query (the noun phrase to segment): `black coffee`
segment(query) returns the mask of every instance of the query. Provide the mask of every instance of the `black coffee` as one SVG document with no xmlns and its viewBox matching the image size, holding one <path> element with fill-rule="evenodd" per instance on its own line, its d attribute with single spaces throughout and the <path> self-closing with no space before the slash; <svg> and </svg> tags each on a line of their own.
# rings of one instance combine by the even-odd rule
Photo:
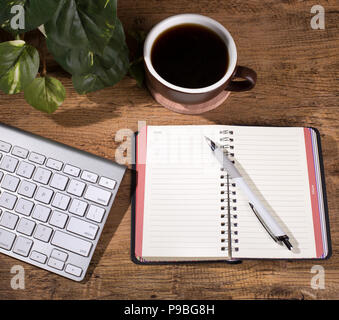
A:
<svg viewBox="0 0 339 320">
<path fill-rule="evenodd" d="M 203 26 L 192 24 L 184 24 L 168 29 L 158 36 L 153 45 L 151 55 L 151 59 L 153 66 L 158 74 L 164 79 L 172 84 L 182 87 L 189 88 L 201 88 L 209 86 L 217 82 L 225 75 L 228 65 L 228 53 L 227 48 L 223 40 L 213 31 Z"/>
</svg>

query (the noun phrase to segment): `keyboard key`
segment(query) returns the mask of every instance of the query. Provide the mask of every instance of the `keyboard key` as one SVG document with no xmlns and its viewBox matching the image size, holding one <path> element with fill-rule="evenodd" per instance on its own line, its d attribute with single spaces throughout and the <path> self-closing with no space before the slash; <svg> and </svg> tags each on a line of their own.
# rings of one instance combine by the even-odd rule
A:
<svg viewBox="0 0 339 320">
<path fill-rule="evenodd" d="M 1 194 L 0 199 L 0 207 L 3 207 L 10 210 L 14 210 L 13 209 L 17 200 L 17 197 L 13 195 L 6 192 L 5 192 Z"/>
<path fill-rule="evenodd" d="M 12 154 L 18 157 L 25 159 L 27 158 L 29 151 L 26 149 L 16 146 L 14 146 L 12 152 Z"/>
<path fill-rule="evenodd" d="M 10 156 L 5 156 L 2 161 L 1 164 L 0 168 L 4 170 L 9 172 L 14 173 L 19 162 L 17 159 Z"/>
<path fill-rule="evenodd" d="M 76 177 L 78 177 L 80 173 L 80 169 L 76 167 L 70 165 L 66 165 L 64 168 L 63 172 L 66 174 Z"/>
<path fill-rule="evenodd" d="M 99 185 L 112 190 L 115 188 L 116 182 L 116 181 L 105 177 L 101 177 L 99 181 Z"/>
<path fill-rule="evenodd" d="M 64 262 L 61 261 L 53 258 L 51 257 L 48 262 L 48 266 L 52 267 L 59 270 L 63 270 L 64 266 Z"/>
<path fill-rule="evenodd" d="M 6 227 L 6 228 L 14 230 L 19 218 L 17 215 L 11 213 L 6 211 L 2 215 L 0 223 L 0 226 Z"/>
<path fill-rule="evenodd" d="M 21 198 L 20 198 L 15 209 L 16 212 L 22 214 L 26 216 L 28 216 L 31 214 L 34 204 L 34 203 L 25 199 Z"/>
<path fill-rule="evenodd" d="M 69 264 L 67 264 L 65 269 L 65 273 L 66 272 L 70 274 L 75 276 L 80 277 L 82 273 L 82 269 L 79 267 Z"/>
<path fill-rule="evenodd" d="M 54 174 L 54 175 L 50 184 L 51 187 L 59 190 L 64 191 L 68 182 L 69 178 L 63 175 L 57 174 L 58 173 Z"/>
<path fill-rule="evenodd" d="M 43 184 L 47 185 L 50 179 L 52 172 L 48 170 L 42 168 L 38 168 L 34 176 L 33 180 L 42 184 Z"/>
<path fill-rule="evenodd" d="M 48 189 L 44 187 L 39 187 L 39 188 L 35 196 L 35 200 L 36 200 L 45 204 L 49 204 L 54 193 L 54 191 L 50 189 Z"/>
<path fill-rule="evenodd" d="M 88 205 L 86 202 L 77 199 L 73 199 L 73 200 L 69 209 L 69 212 L 79 216 L 84 216 L 86 210 Z"/>
<path fill-rule="evenodd" d="M 18 232 L 24 234 L 28 236 L 31 236 L 35 227 L 36 223 L 32 221 L 25 218 L 22 218 L 19 223 L 17 229 Z"/>
<path fill-rule="evenodd" d="M 101 222 L 103 218 L 105 213 L 105 209 L 98 207 L 94 205 L 91 205 L 89 208 L 87 215 L 86 214 L 87 219 L 94 221 L 98 223 L 100 223 Z"/>
<path fill-rule="evenodd" d="M 91 249 L 92 247 L 92 243 L 88 241 L 79 238 L 68 234 L 57 230 L 55 233 L 51 242 L 51 244 L 64 249 L 71 252 L 78 254 L 85 257 L 88 257 Z"/>
<path fill-rule="evenodd" d="M 71 180 L 71 181 L 68 187 L 67 192 L 73 195 L 80 197 L 82 196 L 86 185 L 85 183 L 75 180 Z"/>
<path fill-rule="evenodd" d="M 29 179 L 31 179 L 32 176 L 35 168 L 35 166 L 27 162 L 21 162 L 16 173 L 20 176 Z"/>
<path fill-rule="evenodd" d="M 20 180 L 20 179 L 11 175 L 6 175 L 4 179 L 3 180 L 1 187 L 9 191 L 15 192 L 19 184 Z"/>
<path fill-rule="evenodd" d="M 52 254 L 51 252 L 51 257 L 58 260 L 65 262 L 66 262 L 67 258 L 68 258 L 68 254 L 64 252 L 60 251 L 56 249 L 53 249 Z"/>
<path fill-rule="evenodd" d="M 47 160 L 46 167 L 59 171 L 62 169 L 63 163 L 57 160 L 53 159 L 51 159 L 51 158 Z"/>
<path fill-rule="evenodd" d="M 99 229 L 99 227 L 98 226 L 80 219 L 73 217 L 71 217 L 66 229 L 68 231 L 87 238 L 93 240 L 94 240 Z"/>
<path fill-rule="evenodd" d="M 0 183 L 1 181 L 3 176 L 4 176 L 3 172 L 0 171 Z M 0 154 L 0 158 L 1 160 L 1 156 Z"/>
<path fill-rule="evenodd" d="M 29 198 L 32 198 L 37 187 L 37 185 L 33 183 L 29 182 L 25 180 L 23 180 L 19 188 L 18 193 L 19 194 L 25 196 Z"/>
<path fill-rule="evenodd" d="M 82 179 L 89 182 L 94 183 L 96 183 L 98 178 L 98 175 L 95 174 L 87 171 L 83 171 L 82 176 L 81 174 L 81 179 Z"/>
<path fill-rule="evenodd" d="M 29 160 L 32 162 L 42 165 L 44 164 L 46 157 L 37 153 L 33 152 L 32 151 L 29 157 Z"/>
<path fill-rule="evenodd" d="M 58 211 L 54 211 L 49 222 L 50 225 L 63 229 L 65 226 L 68 219 L 68 215 L 60 212 Z"/>
<path fill-rule="evenodd" d="M 87 190 L 84 197 L 86 199 L 102 205 L 107 206 L 109 202 L 111 197 L 111 193 L 107 191 L 94 186 L 89 186 L 87 189 Z"/>
<path fill-rule="evenodd" d="M 0 229 L 0 248 L 2 248 L 6 250 L 11 250 L 12 247 L 16 236 L 14 233 L 8 231 L 1 228 Z"/>
<path fill-rule="evenodd" d="M 7 152 L 8 154 L 9 150 L 10 152 L 11 146 L 10 144 L 3 141 L 0 141 L 0 151 Z"/>
<path fill-rule="evenodd" d="M 32 216 L 32 218 L 43 222 L 47 222 L 48 219 L 51 211 L 51 209 L 47 207 L 41 205 L 37 205 L 34 210 Z"/>
<path fill-rule="evenodd" d="M 28 256 L 30 251 L 33 244 L 33 241 L 24 237 L 20 236 L 19 235 L 12 251 L 18 254 L 26 257 Z"/>
<path fill-rule="evenodd" d="M 42 264 L 46 264 L 45 263 L 47 259 L 47 256 L 41 253 L 36 251 L 32 251 L 31 256 L 30 254 L 30 259 L 34 261 L 38 262 Z"/>
<path fill-rule="evenodd" d="M 56 193 L 56 194 L 53 200 L 52 205 L 54 207 L 62 210 L 66 210 L 68 206 L 71 199 L 71 198 L 67 196 L 60 193 Z"/>
<path fill-rule="evenodd" d="M 35 233 L 34 234 L 34 238 L 35 238 L 44 242 L 49 242 L 51 236 L 53 231 L 53 229 L 49 227 L 39 224 L 36 229 Z"/>
</svg>

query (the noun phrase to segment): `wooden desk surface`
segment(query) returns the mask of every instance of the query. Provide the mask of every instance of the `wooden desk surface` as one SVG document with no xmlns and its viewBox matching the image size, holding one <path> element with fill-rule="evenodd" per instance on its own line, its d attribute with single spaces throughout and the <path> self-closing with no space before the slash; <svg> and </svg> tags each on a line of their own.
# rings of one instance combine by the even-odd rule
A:
<svg viewBox="0 0 339 320">
<path fill-rule="evenodd" d="M 48 67 L 52 74 L 58 77 L 67 88 L 67 101 L 54 115 L 46 115 L 32 109 L 23 99 L 23 94 L 12 96 L 0 95 L 0 121 L 109 159 L 114 160 L 115 150 L 119 144 L 115 140 L 116 131 L 124 128 L 136 131 L 139 120 L 151 125 L 198 124 L 223 124 L 295 126 L 315 126 L 321 131 L 333 247 L 333 257 L 327 261 L 246 261 L 239 265 L 231 265 L 219 263 L 160 266 L 140 266 L 130 262 L 130 171 L 126 175 L 89 269 L 89 274 L 83 283 L 77 283 L 5 256 L 0 255 L 0 299 L 253 299 L 310 299 L 339 298 L 339 267 L 338 147 L 338 54 L 339 50 L 338 25 L 338 4 L 335 0 L 317 1 L 325 7 L 326 30 L 313 30 L 310 25 L 312 1 L 281 1 L 271 0 L 261 1 L 171 0 L 125 0 L 119 2 L 119 15 L 127 30 L 138 28 L 148 30 L 163 18 L 174 14 L 192 12 L 204 14 L 216 19 L 226 26 L 235 39 L 239 53 L 239 64 L 251 67 L 258 72 L 258 82 L 254 91 L 231 94 L 230 98 L 216 110 L 197 116 L 175 114 L 158 105 L 145 89 L 138 88 L 133 80 L 127 77 L 116 86 L 80 97 L 74 90 L 69 76 L 52 62 Z M 24 265 L 26 277 L 26 290 L 11 290 L 10 282 L 13 276 L 10 272 L 13 265 Z M 312 265 L 322 265 L 325 270 L 325 290 L 311 289 Z"/>
</svg>

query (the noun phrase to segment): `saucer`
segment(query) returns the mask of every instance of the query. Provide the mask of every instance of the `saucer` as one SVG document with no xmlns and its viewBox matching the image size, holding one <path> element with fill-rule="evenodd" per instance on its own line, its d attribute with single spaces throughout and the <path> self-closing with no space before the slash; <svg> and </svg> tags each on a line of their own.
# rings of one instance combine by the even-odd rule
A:
<svg viewBox="0 0 339 320">
<path fill-rule="evenodd" d="M 214 109 L 221 105 L 228 97 L 231 93 L 228 91 L 223 91 L 212 99 L 203 103 L 191 105 L 187 104 L 183 104 L 176 102 L 170 100 L 154 90 L 149 84 L 148 89 L 156 101 L 160 104 L 166 108 L 170 110 L 178 113 L 185 114 L 195 115 L 204 113 Z"/>
</svg>

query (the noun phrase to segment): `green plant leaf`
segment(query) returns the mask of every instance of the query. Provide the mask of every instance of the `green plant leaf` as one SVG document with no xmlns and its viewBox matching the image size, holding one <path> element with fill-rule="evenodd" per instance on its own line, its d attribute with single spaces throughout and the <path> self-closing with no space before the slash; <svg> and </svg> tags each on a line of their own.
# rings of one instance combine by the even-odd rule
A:
<svg viewBox="0 0 339 320">
<path fill-rule="evenodd" d="M 36 77 L 39 67 L 40 60 L 39 59 L 39 55 L 36 49 L 21 40 L 16 40 L 14 41 L 0 43 L 0 89 L 8 94 L 14 94 L 21 91 Z"/>
<path fill-rule="evenodd" d="M 80 73 L 73 72 L 73 84 L 78 93 L 82 94 L 102 89 L 106 87 L 112 86 L 121 80 L 126 74 L 129 68 L 128 49 L 125 41 L 125 37 L 123 27 L 118 18 L 116 24 L 116 28 L 108 44 L 104 49 L 101 55 L 97 54 L 92 54 L 89 65 L 86 66 L 87 70 L 86 72 Z"/>
<path fill-rule="evenodd" d="M 0 6 L 1 10 L 0 15 L 0 26 L 6 30 L 14 34 L 26 32 L 32 30 L 45 23 L 53 16 L 57 8 L 59 1 L 57 0 L 0 0 Z M 11 13 L 12 6 L 19 5 L 23 7 L 25 15 L 24 18 L 24 29 L 20 29 L 14 30 L 11 26 L 11 19 L 14 18 L 14 20 L 17 12 Z"/>
<path fill-rule="evenodd" d="M 49 51 L 52 53 L 55 59 L 65 70 L 73 75 L 73 83 L 77 91 L 82 94 L 98 90 L 113 85 L 122 79 L 127 72 L 129 63 L 128 56 L 128 50 L 125 39 L 123 27 L 119 19 L 116 19 L 116 28 L 108 44 L 104 49 L 101 54 L 96 54 L 87 49 L 87 50 L 80 48 L 67 48 L 57 45 L 51 41 L 47 41 Z"/>
<path fill-rule="evenodd" d="M 36 78 L 29 86 L 25 88 L 24 95 L 26 101 L 35 108 L 41 111 L 48 113 L 53 113 L 62 104 L 65 99 L 66 95 L 65 89 L 61 82 L 55 78 L 46 76 L 44 77 Z"/>
<path fill-rule="evenodd" d="M 108 43 L 114 31 L 116 20 L 117 0 L 60 0 L 59 5 L 54 16 L 49 22 L 45 24 L 45 28 L 47 36 L 47 41 L 68 48 L 82 48 L 96 53 L 100 53 Z"/>
<path fill-rule="evenodd" d="M 48 51 L 52 54 L 54 58 L 63 69 L 71 74 L 82 74 L 88 72 L 91 68 L 93 64 L 93 53 L 89 49 L 77 48 L 68 48 L 64 46 L 60 46 L 60 45 L 52 41 L 47 41 L 47 45 Z"/>
</svg>

